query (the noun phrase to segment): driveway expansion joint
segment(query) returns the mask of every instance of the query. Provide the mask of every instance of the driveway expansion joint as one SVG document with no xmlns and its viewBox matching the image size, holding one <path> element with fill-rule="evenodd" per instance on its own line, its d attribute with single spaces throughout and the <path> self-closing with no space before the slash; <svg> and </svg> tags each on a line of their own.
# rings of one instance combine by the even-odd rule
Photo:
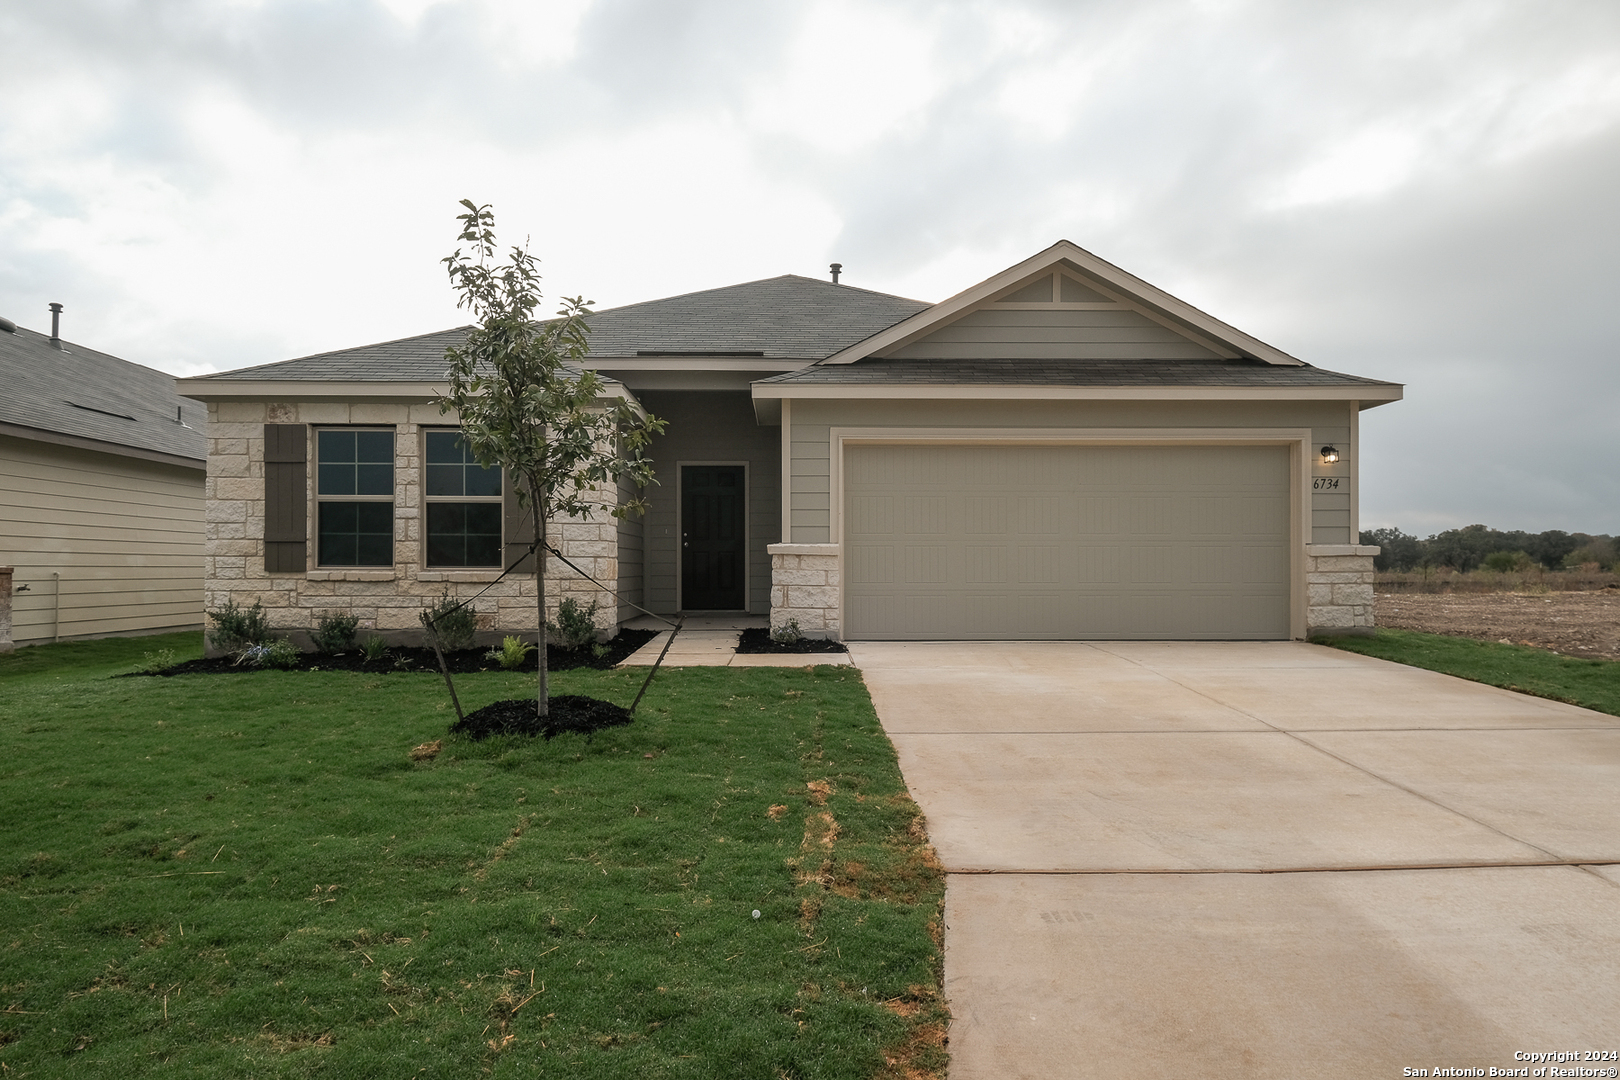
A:
<svg viewBox="0 0 1620 1080">
<path fill-rule="evenodd" d="M 1161 875 L 1224 875 L 1307 874 L 1474 869 L 1546 868 L 1567 866 L 1579 868 L 1620 865 L 1620 860 L 1604 859 L 1554 859 L 1531 861 L 1478 861 L 1338 866 L 1219 868 L 1052 868 L 1030 869 L 973 868 L 945 869 L 946 875 L 975 876 L 1016 876 L 1021 875 L 1054 876 Z"/>
</svg>

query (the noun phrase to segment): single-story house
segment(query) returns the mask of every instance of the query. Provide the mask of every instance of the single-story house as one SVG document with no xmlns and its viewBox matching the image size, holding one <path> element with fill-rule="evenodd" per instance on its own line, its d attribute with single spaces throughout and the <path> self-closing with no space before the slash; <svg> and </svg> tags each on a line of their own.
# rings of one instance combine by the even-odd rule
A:
<svg viewBox="0 0 1620 1080">
<path fill-rule="evenodd" d="M 658 476 L 644 517 L 558 522 L 564 553 L 622 597 L 599 610 L 604 630 L 642 606 L 657 612 L 748 612 L 839 639 L 1284 639 L 1371 627 L 1372 551 L 1357 544 L 1359 412 L 1401 398 L 1401 385 L 1317 369 L 1218 320 L 1068 242 L 1061 242 L 935 305 L 793 274 L 606 310 L 594 315 L 588 366 L 669 426 L 651 449 Z M 180 391 L 209 405 L 208 603 L 262 601 L 276 626 L 307 628 L 321 610 L 349 610 L 380 631 L 410 632 L 425 599 L 481 590 L 527 542 L 503 480 L 465 461 L 435 397 L 445 389 L 444 350 L 467 332 L 462 328 L 186 380 Z M 535 629 L 532 578 L 502 581 L 475 605 L 489 631 Z M 597 595 L 596 588 L 550 559 L 551 594 Z"/>
<path fill-rule="evenodd" d="M 52 305 L 52 333 L 48 336 L 0 318 L 0 534 L 0 651 L 18 644 L 201 628 L 203 620 L 205 434 L 203 406 L 177 395 L 172 376 L 60 338 L 60 305 Z"/>
</svg>

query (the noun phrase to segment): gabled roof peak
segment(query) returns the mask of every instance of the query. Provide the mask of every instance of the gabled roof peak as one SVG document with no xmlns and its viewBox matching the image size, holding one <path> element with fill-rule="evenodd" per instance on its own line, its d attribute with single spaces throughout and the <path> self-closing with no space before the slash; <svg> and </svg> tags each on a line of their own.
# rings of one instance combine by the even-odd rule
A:
<svg viewBox="0 0 1620 1080">
<path fill-rule="evenodd" d="M 1235 357 L 1245 357 L 1273 365 L 1298 366 L 1304 362 L 1196 308 L 1063 238 L 1036 254 L 891 327 L 826 358 L 825 364 L 846 364 L 871 356 L 882 356 L 922 338 L 949 323 L 990 302 L 1045 272 L 1063 271 L 1083 291 L 1094 292 L 1092 299 L 1113 301 L 1138 310 L 1155 321 L 1176 328 L 1197 340 L 1209 341 Z"/>
</svg>

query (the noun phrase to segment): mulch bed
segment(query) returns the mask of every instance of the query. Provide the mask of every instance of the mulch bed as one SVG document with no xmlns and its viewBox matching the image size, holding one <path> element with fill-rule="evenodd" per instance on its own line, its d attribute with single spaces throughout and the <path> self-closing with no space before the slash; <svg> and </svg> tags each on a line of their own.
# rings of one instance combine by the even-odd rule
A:
<svg viewBox="0 0 1620 1080">
<path fill-rule="evenodd" d="M 347 671 L 382 674 L 399 671 L 439 672 L 438 660 L 433 650 L 425 647 L 395 647 L 389 649 L 381 660 L 370 661 L 357 650 L 339 654 L 304 653 L 292 671 Z M 576 650 L 547 646 L 548 670 L 559 671 L 580 668 L 610 669 L 657 635 L 654 631 L 625 629 L 605 645 L 605 651 L 599 657 L 591 646 Z M 157 672 L 137 672 L 132 675 L 232 674 L 264 670 L 235 662 L 231 656 L 188 661 Z M 444 652 L 444 659 L 452 675 L 503 670 L 497 661 L 487 658 L 488 647 Z M 538 655 L 532 652 L 519 671 L 538 672 Z"/>
<path fill-rule="evenodd" d="M 777 642 L 770 637 L 769 631 L 763 628 L 750 628 L 742 630 L 736 653 L 741 654 L 796 654 L 843 653 L 848 651 L 842 642 L 823 639 L 802 638 L 792 643 Z"/>
<path fill-rule="evenodd" d="M 548 717 L 543 721 L 539 718 L 535 698 L 502 700 L 487 705 L 469 714 L 450 728 L 451 734 L 462 734 L 475 741 L 497 735 L 540 735 L 548 740 L 561 733 L 575 733 L 590 736 L 597 730 L 631 724 L 633 717 L 624 707 L 603 700 L 579 695 L 560 695 L 548 698 Z"/>
</svg>

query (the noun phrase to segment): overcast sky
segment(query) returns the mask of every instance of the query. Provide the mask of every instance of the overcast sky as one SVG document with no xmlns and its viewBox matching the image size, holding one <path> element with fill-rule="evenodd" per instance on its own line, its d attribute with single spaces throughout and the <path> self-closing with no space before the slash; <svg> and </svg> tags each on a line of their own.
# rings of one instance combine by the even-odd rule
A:
<svg viewBox="0 0 1620 1080">
<path fill-rule="evenodd" d="M 945 298 L 1064 237 L 1316 366 L 1406 383 L 1408 399 L 1363 414 L 1363 524 L 1426 534 L 1465 524 L 1620 533 L 1620 4 L 1607 0 L 1041 2 L 681 0 L 3 0 L 0 12 L 0 316 L 48 330 L 47 302 L 65 303 L 64 337 L 180 375 L 227 369 L 461 325 L 439 261 L 454 245 L 457 199 L 494 203 L 503 240 L 533 239 L 551 296 L 582 293 L 604 307 L 792 272 L 819 277 L 841 260 L 847 283 L 932 301 Z"/>
</svg>

